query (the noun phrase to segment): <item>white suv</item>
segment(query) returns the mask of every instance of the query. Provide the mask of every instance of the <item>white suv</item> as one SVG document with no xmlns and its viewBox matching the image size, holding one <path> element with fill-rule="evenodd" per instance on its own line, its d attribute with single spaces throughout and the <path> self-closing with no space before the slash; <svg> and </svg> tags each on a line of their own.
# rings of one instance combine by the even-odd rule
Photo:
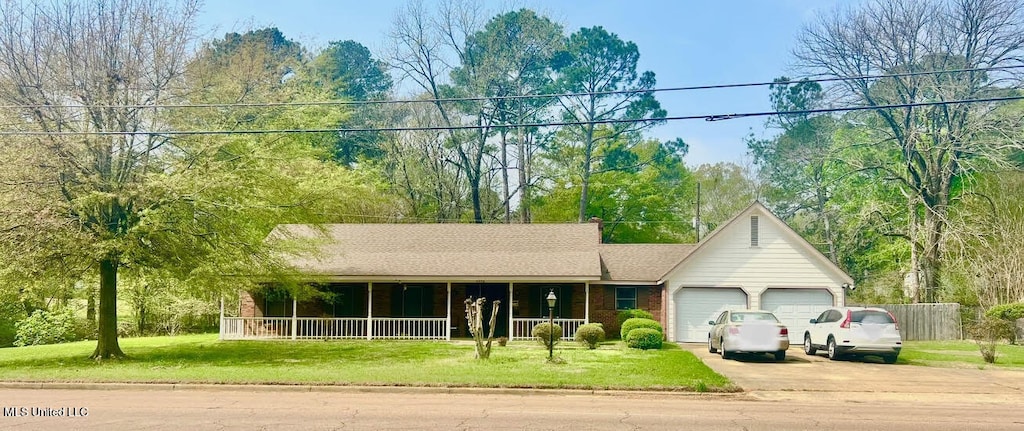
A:
<svg viewBox="0 0 1024 431">
<path fill-rule="evenodd" d="M 845 355 L 880 355 L 886 363 L 895 363 L 903 345 L 897 322 L 893 315 L 886 310 L 879 308 L 847 307 L 827 309 L 818 318 L 809 320 L 811 324 L 804 334 L 804 352 L 808 355 L 815 355 L 818 349 L 826 349 L 829 359 L 835 360 Z"/>
</svg>

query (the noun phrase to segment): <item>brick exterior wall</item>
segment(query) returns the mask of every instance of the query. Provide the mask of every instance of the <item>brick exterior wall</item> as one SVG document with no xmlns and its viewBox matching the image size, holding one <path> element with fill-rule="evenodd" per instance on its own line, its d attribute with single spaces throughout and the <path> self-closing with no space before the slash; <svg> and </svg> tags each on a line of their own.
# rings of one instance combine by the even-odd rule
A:
<svg viewBox="0 0 1024 431">
<path fill-rule="evenodd" d="M 243 290 L 239 291 L 239 303 L 240 317 L 257 317 L 262 315 L 261 312 L 258 316 L 257 313 L 256 301 L 253 293 Z"/>
<path fill-rule="evenodd" d="M 603 324 L 608 338 L 618 338 L 619 330 L 617 319 L 618 311 L 615 303 L 616 287 L 637 288 L 637 308 L 650 312 L 663 327 L 666 323 L 665 318 L 663 286 L 592 285 L 590 295 L 590 321 Z"/>
</svg>

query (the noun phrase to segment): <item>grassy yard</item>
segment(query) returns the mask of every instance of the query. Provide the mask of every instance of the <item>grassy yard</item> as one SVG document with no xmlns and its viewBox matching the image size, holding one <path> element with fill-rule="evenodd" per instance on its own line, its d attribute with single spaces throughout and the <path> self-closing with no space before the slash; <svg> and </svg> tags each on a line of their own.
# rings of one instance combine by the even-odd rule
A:
<svg viewBox="0 0 1024 431">
<path fill-rule="evenodd" d="M 626 348 L 619 342 L 602 344 L 597 350 L 586 350 L 569 343 L 556 346 L 555 355 L 565 361 L 560 364 L 547 363 L 547 350 L 538 344 L 526 342 L 511 343 L 506 347 L 495 346 L 489 361 L 474 360 L 472 344 L 465 342 L 358 341 L 304 342 L 270 341 L 218 341 L 216 335 L 194 335 L 189 336 L 122 339 L 120 344 L 130 359 L 97 363 L 87 358 L 95 346 L 95 341 L 45 346 L 0 349 L 0 381 L 122 382 L 272 384 L 379 385 L 468 387 L 504 387 L 730 391 L 735 389 L 726 378 L 715 373 L 689 352 L 669 344 L 659 351 L 643 351 Z"/>
<path fill-rule="evenodd" d="M 969 367 L 992 366 L 1011 368 L 1024 368 L 1024 346 L 1004 344 L 998 345 L 996 349 L 996 360 L 994 364 L 987 364 L 983 361 L 977 344 L 972 341 L 907 341 L 904 345 L 899 358 L 900 362 L 918 365 L 953 367 Z"/>
</svg>

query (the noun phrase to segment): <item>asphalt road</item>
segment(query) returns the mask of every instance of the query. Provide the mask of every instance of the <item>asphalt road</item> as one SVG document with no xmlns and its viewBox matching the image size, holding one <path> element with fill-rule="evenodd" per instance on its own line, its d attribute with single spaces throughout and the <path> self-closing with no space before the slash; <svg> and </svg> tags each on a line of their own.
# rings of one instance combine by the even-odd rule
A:
<svg viewBox="0 0 1024 431">
<path fill-rule="evenodd" d="M 1024 417 L 1019 404 L 952 399 L 921 401 L 910 400 L 852 401 L 816 396 L 771 400 L 745 394 L 700 396 L 668 394 L 538 392 L 498 393 L 491 391 L 460 391 L 428 390 L 335 388 L 325 391 L 302 388 L 223 388 L 174 390 L 163 387 L 155 389 L 0 389 L 0 406 L 75 411 L 80 416 L 0 416 L 0 430 L 276 430 L 289 429 L 386 430 L 662 430 L 697 429 L 718 430 L 848 430 L 852 429 L 935 430 L 1024 430 Z"/>
</svg>

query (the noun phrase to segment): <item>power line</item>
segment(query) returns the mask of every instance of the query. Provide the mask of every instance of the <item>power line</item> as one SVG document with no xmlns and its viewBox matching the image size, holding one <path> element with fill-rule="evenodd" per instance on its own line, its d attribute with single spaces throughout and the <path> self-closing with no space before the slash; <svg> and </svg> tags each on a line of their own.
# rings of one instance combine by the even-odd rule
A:
<svg viewBox="0 0 1024 431">
<path fill-rule="evenodd" d="M 430 131 L 493 129 L 524 127 L 547 127 L 598 124 L 619 124 L 652 123 L 664 121 L 698 120 L 715 121 L 753 117 L 784 115 L 798 115 L 888 109 L 1012 101 L 1024 100 L 1023 96 L 1012 96 L 944 101 L 922 102 L 868 106 L 842 107 L 787 111 L 772 111 L 726 114 L 709 114 L 638 119 L 607 119 L 587 121 L 570 121 L 523 123 L 495 125 L 413 126 L 362 128 L 257 129 L 253 130 L 183 130 L 149 131 L 20 131 L 5 130 L 0 131 L 0 136 L 144 136 L 219 135 L 244 134 L 252 135 L 310 133 L 356 133 L 379 132 Z"/>
<path fill-rule="evenodd" d="M 147 104 L 123 104 L 119 105 L 103 104 L 92 105 L 74 104 L 57 105 L 53 104 L 22 104 L 0 105 L 0 109 L 32 109 L 51 108 L 74 109 L 92 108 L 97 109 L 190 109 L 278 107 L 383 105 L 392 104 L 435 103 L 471 102 L 482 101 L 532 99 L 551 99 L 567 97 L 671 92 L 769 86 L 774 85 L 805 82 L 813 82 L 817 83 L 851 81 L 961 73 L 981 72 L 1024 68 L 1024 65 L 1015 65 L 957 69 L 939 70 L 845 77 L 817 78 L 807 78 L 782 81 L 700 85 L 694 86 L 664 87 L 659 88 L 563 93 L 549 93 L 526 95 L 457 97 L 450 98 L 395 99 L 381 100 L 337 100 L 290 102 L 215 103 Z"/>
</svg>

